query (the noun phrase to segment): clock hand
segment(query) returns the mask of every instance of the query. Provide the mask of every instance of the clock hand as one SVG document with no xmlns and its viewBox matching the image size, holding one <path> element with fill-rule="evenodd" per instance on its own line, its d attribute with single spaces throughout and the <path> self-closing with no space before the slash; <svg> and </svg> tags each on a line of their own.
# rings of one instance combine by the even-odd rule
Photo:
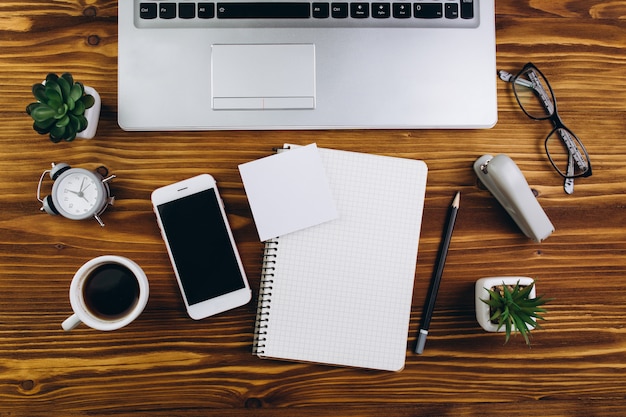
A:
<svg viewBox="0 0 626 417">
<path fill-rule="evenodd" d="M 74 194 L 78 196 L 79 198 L 83 198 L 85 201 L 90 202 L 85 198 L 84 193 L 84 192 L 91 184 L 91 182 L 85 186 L 84 187 L 85 178 L 83 178 L 81 182 L 81 183 L 79 191 L 67 190 Z"/>
<path fill-rule="evenodd" d="M 66 190 L 76 195 L 80 198 L 84 199 L 88 204 L 89 202 L 89 200 L 87 199 L 82 191 L 80 191 Z"/>
<path fill-rule="evenodd" d="M 83 197 L 83 192 L 81 191 L 77 191 L 69 190 L 70 189 L 66 190 L 76 195 L 79 197 Z"/>
</svg>

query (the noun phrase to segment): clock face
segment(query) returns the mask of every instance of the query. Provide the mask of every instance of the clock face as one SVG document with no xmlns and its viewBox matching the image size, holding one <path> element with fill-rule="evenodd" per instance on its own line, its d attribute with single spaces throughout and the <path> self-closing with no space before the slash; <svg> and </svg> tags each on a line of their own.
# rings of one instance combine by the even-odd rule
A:
<svg viewBox="0 0 626 417">
<path fill-rule="evenodd" d="M 86 170 L 77 168 L 75 169 L 70 169 L 62 174 L 55 182 L 53 189 L 53 198 L 56 200 L 55 205 L 59 212 L 66 217 L 73 219 L 83 219 L 91 217 L 99 211 L 102 206 L 102 202 L 105 198 L 104 192 L 101 180 L 94 174 Z"/>
</svg>

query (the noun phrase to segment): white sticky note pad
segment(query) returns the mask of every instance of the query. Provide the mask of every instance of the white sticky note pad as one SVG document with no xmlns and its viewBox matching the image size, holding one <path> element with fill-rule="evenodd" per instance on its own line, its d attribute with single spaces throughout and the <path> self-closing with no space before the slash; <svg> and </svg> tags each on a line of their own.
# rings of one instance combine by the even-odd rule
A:
<svg viewBox="0 0 626 417">
<path fill-rule="evenodd" d="M 321 158 L 315 143 L 239 165 L 239 169 L 260 239 L 263 241 L 323 223 L 338 218 L 338 212 L 329 185 Z"/>
</svg>

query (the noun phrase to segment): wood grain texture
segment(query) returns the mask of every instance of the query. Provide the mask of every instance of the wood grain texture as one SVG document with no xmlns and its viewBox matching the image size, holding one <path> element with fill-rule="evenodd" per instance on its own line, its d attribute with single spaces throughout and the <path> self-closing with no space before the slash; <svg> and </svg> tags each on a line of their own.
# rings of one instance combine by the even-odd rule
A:
<svg viewBox="0 0 626 417">
<path fill-rule="evenodd" d="M 531 60 L 549 77 L 557 98 L 562 119 L 583 141 L 593 161 L 594 176 L 576 181 L 575 194 L 567 196 L 543 153 L 543 139 L 550 129 L 548 122 L 532 122 L 518 108 L 507 84 L 498 83 L 499 122 L 492 130 L 451 130 L 219 132 L 124 132 L 116 125 L 117 2 L 110 0 L 54 1 L 30 0 L 0 2 L 0 301 L 0 417 L 113 415 L 186 416 L 474 416 L 478 415 L 623 416 L 626 412 L 626 199 L 626 1 L 501 1 L 496 4 L 497 67 L 514 72 Z M 264 360 L 251 355 L 255 303 L 197 323 L 186 316 L 148 199 L 153 188 L 206 171 L 217 178 L 255 297 L 258 293 L 262 254 L 236 165 L 267 155 L 283 141 L 421 159 L 430 167 L 405 370 L 393 373 Z M 146 270 L 152 289 L 145 313 L 127 328 L 108 333 L 81 328 L 65 334 L 59 325 L 71 310 L 67 296 L 71 276 L 87 259 L 106 253 L 132 258 Z M 54 144 L 33 132 L 23 108 L 31 101 L 30 86 L 50 72 L 71 71 L 79 80 L 98 89 L 103 99 L 103 110 L 96 140 Z M 482 332 L 474 318 L 473 287 L 476 278 L 494 275 L 528 275 L 537 279 L 538 292 L 552 298 L 543 328 L 533 333 L 531 349 L 518 336 L 503 347 L 504 336 Z M 103 216 L 104 230 L 94 222 L 74 222 L 41 214 L 36 196 L 37 179 L 52 161 L 91 168 L 104 164 L 118 177 L 111 184 L 117 204 Z M 517 162 L 557 230 L 541 245 L 524 237 L 491 195 L 478 184 L 471 168 L 473 161 L 484 153 L 507 153 Z M 425 352 L 419 356 L 411 354 L 450 199 L 456 190 L 462 191 L 462 201 Z"/>
</svg>

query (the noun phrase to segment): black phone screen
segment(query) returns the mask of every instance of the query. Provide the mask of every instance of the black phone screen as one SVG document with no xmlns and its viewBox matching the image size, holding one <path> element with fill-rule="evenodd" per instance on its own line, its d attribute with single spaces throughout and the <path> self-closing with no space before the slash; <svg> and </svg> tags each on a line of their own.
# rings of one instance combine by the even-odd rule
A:
<svg viewBox="0 0 626 417">
<path fill-rule="evenodd" d="M 222 216 L 216 194 L 214 189 L 209 189 L 157 206 L 162 223 L 188 304 L 191 305 L 226 294 L 246 287 L 241 274 L 235 253 L 229 237 L 227 227 Z"/>
</svg>

